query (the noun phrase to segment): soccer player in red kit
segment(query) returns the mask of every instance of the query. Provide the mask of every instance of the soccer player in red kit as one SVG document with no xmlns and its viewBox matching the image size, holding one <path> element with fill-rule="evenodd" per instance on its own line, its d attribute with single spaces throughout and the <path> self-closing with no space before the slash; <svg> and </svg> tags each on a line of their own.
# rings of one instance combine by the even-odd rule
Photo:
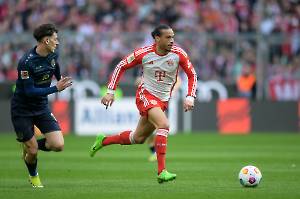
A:
<svg viewBox="0 0 300 199">
<path fill-rule="evenodd" d="M 98 150 L 105 146 L 115 144 L 127 145 L 136 144 L 142 144 L 152 133 L 155 129 L 156 134 L 155 141 L 155 147 L 157 156 L 158 170 L 157 181 L 161 183 L 174 180 L 176 178 L 176 174 L 171 173 L 166 170 L 165 162 L 166 156 L 167 139 L 169 130 L 169 124 L 168 119 L 164 111 L 167 109 L 168 104 L 172 91 L 177 79 L 178 71 L 180 66 L 186 74 L 188 78 L 188 92 L 183 104 L 184 110 L 189 111 L 193 109 L 194 105 L 194 99 L 196 95 L 197 75 L 187 55 L 184 50 L 174 44 L 174 32 L 168 25 L 158 25 L 151 34 L 155 41 L 154 44 L 140 48 L 136 50 L 121 61 L 116 67 L 109 80 L 107 94 L 102 98 L 101 103 L 107 107 L 112 105 L 114 101 L 114 92 L 123 73 L 128 69 L 137 66 L 143 66 L 143 75 L 142 80 L 136 92 L 136 104 L 141 116 L 135 131 L 129 130 L 110 136 L 105 136 L 101 134 L 97 136 L 95 141 L 90 150 L 90 156 L 93 157 Z"/>
</svg>

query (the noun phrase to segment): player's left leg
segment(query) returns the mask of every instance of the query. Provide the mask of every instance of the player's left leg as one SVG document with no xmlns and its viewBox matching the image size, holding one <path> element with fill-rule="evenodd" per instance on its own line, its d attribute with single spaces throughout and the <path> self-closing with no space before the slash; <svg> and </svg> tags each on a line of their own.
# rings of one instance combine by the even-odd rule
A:
<svg viewBox="0 0 300 199">
<path fill-rule="evenodd" d="M 34 121 L 36 126 L 37 126 L 44 135 L 45 137 L 41 139 L 37 140 L 38 144 L 38 149 L 44 151 L 56 151 L 58 152 L 63 150 L 64 146 L 64 139 L 60 128 L 58 123 L 56 119 L 53 115 L 52 113 L 46 113 L 35 117 Z"/>
<path fill-rule="evenodd" d="M 169 131 L 169 123 L 167 118 L 165 114 L 160 107 L 153 107 L 155 108 L 151 108 L 148 112 L 148 119 L 156 128 L 155 149 L 156 149 L 158 168 L 158 182 L 161 183 L 174 180 L 176 178 L 176 174 L 169 173 L 166 169 L 165 161 L 166 159 L 167 139 Z"/>
<path fill-rule="evenodd" d="M 64 146 L 64 140 L 63 135 L 61 131 L 53 131 L 51 132 L 45 133 L 45 139 L 46 141 L 45 146 L 46 148 L 52 150 L 50 151 L 54 151 L 58 152 L 63 150 Z"/>
</svg>

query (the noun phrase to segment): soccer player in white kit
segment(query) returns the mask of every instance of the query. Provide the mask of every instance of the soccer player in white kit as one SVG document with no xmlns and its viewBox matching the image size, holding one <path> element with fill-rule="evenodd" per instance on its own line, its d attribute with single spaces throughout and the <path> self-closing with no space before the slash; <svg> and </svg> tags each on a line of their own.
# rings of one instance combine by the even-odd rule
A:
<svg viewBox="0 0 300 199">
<path fill-rule="evenodd" d="M 136 92 L 136 104 L 141 116 L 138 123 L 137 127 L 134 131 L 128 130 L 112 136 L 106 136 L 99 134 L 96 139 L 90 150 L 90 156 L 93 157 L 98 150 L 105 146 L 113 144 L 129 145 L 134 144 L 142 144 L 151 135 L 154 130 L 156 131 L 155 146 L 157 156 L 158 170 L 157 181 L 161 183 L 174 180 L 176 178 L 176 174 L 171 173 L 166 170 L 165 161 L 168 134 L 169 130 L 169 121 L 164 111 L 167 109 L 168 103 L 172 93 L 173 88 L 176 82 L 179 68 L 180 66 L 188 77 L 188 92 L 183 104 L 184 110 L 189 111 L 193 109 L 194 105 L 194 99 L 196 95 L 197 76 L 192 64 L 184 50 L 174 44 L 174 32 L 168 25 L 158 25 L 151 34 L 155 41 L 154 44 L 140 48 L 136 50 L 125 58 L 117 65 L 112 74 L 108 83 L 108 87 L 107 94 L 102 98 L 101 103 L 107 107 L 112 105 L 114 101 L 114 93 L 122 74 L 128 69 L 137 66 L 143 66 L 143 75 L 142 80 Z"/>
</svg>

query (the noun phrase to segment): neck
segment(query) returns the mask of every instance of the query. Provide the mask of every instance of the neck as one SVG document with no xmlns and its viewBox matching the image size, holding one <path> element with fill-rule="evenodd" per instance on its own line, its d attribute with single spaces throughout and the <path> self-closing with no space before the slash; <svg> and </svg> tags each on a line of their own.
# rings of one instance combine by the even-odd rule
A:
<svg viewBox="0 0 300 199">
<path fill-rule="evenodd" d="M 38 44 L 36 49 L 36 53 L 39 55 L 43 57 L 46 57 L 49 53 L 50 52 L 46 49 L 40 44 Z"/>
<path fill-rule="evenodd" d="M 157 44 L 156 46 L 156 53 L 160 55 L 164 55 L 168 54 L 168 51 L 161 49 Z"/>
</svg>

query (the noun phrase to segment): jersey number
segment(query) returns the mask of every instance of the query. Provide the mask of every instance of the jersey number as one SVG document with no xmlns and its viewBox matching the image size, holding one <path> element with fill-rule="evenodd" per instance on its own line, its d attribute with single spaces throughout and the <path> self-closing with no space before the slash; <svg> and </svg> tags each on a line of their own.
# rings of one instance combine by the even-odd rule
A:
<svg viewBox="0 0 300 199">
<path fill-rule="evenodd" d="M 166 71 L 155 71 L 155 77 L 158 83 L 159 82 L 163 82 L 163 80 L 166 74 Z"/>
</svg>

